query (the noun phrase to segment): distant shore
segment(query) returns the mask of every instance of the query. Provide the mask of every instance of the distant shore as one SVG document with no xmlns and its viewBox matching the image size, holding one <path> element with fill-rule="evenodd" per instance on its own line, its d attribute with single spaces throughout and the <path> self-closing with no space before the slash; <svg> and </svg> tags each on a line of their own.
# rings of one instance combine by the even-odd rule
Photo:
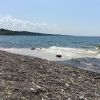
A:
<svg viewBox="0 0 100 100">
<path fill-rule="evenodd" d="M 0 35 L 14 36 L 65 36 L 67 35 L 54 34 L 50 34 L 46 33 L 48 34 L 44 33 L 36 32 L 22 31 L 17 31 L 5 29 L 0 29 Z"/>
<path fill-rule="evenodd" d="M 100 74 L 94 73 L 96 72 L 87 71 L 69 66 L 61 65 L 62 64 L 57 64 L 54 62 L 52 62 L 38 58 L 36 58 L 25 56 L 9 53 L 4 51 L 0 51 L 0 98 L 2 98 L 4 100 L 19 100 L 17 99 L 24 100 L 99 100 L 100 98 Z"/>
</svg>

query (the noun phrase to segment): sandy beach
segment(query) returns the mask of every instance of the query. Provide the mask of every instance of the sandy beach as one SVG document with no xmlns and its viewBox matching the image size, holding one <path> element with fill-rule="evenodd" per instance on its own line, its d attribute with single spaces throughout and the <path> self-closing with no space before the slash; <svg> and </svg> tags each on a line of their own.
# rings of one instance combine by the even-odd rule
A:
<svg viewBox="0 0 100 100">
<path fill-rule="evenodd" d="M 54 62 L 52 62 L 38 58 L 31 57 L 20 55 L 9 53 L 4 51 L 0 51 L 0 100 L 100 100 L 100 74 L 95 73 L 93 72 L 87 71 L 69 66 L 61 65 L 62 64 L 57 64 Z"/>
</svg>

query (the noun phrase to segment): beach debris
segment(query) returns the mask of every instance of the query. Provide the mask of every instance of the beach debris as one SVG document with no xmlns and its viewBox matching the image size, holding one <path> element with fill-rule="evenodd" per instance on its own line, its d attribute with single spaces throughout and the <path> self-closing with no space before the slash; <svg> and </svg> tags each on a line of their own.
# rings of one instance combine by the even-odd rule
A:
<svg viewBox="0 0 100 100">
<path fill-rule="evenodd" d="M 37 48 L 32 47 L 31 50 L 35 50 Z"/>
<path fill-rule="evenodd" d="M 57 55 L 55 56 L 61 58 L 63 56 L 61 55 Z"/>
<path fill-rule="evenodd" d="M 96 76 L 96 77 L 93 78 L 95 79 L 100 79 L 100 76 Z"/>
</svg>

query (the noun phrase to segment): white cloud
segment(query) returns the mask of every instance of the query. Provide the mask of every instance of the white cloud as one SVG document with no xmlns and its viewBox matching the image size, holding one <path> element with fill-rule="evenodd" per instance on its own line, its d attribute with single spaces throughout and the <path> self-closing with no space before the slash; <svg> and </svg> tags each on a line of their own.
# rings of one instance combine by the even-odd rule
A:
<svg viewBox="0 0 100 100">
<path fill-rule="evenodd" d="M 28 21 L 21 20 L 13 17 L 11 16 L 0 16 L 0 28 L 8 29 L 12 30 L 25 31 L 37 32 L 52 33 L 56 33 L 57 31 L 57 29 L 59 29 L 57 25 L 56 24 L 52 25 L 50 25 L 46 23 L 36 23 Z"/>
<path fill-rule="evenodd" d="M 89 26 L 85 25 L 85 26 L 81 24 L 79 25 L 75 24 L 71 24 L 67 23 L 65 25 L 59 24 L 60 25 L 55 24 L 51 25 L 53 24 L 43 23 L 38 23 L 38 22 L 36 23 L 29 21 L 20 20 L 20 19 L 10 16 L 1 16 L 0 14 L 0 28 L 8 29 L 13 30 L 23 31 L 38 32 L 46 33 L 57 34 L 67 34 L 68 32 L 68 35 L 99 35 L 99 31 L 100 31 L 98 27 L 94 26 L 94 24 L 91 26 L 87 25 Z"/>
</svg>

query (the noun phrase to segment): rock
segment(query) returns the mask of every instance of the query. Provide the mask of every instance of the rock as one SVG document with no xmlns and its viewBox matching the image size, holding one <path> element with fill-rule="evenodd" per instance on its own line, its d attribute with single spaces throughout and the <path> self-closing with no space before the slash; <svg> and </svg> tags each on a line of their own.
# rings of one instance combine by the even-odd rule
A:
<svg viewBox="0 0 100 100">
<path fill-rule="evenodd" d="M 96 77 L 93 78 L 95 79 L 100 79 L 100 76 L 96 76 Z"/>
<path fill-rule="evenodd" d="M 97 48 L 95 49 L 100 49 L 100 45 L 99 45 L 95 47 Z"/>
<path fill-rule="evenodd" d="M 55 56 L 61 58 L 63 56 L 61 55 L 57 55 Z"/>
<path fill-rule="evenodd" d="M 32 49 L 31 47 L 31 50 L 35 50 L 34 46 Z"/>
</svg>

